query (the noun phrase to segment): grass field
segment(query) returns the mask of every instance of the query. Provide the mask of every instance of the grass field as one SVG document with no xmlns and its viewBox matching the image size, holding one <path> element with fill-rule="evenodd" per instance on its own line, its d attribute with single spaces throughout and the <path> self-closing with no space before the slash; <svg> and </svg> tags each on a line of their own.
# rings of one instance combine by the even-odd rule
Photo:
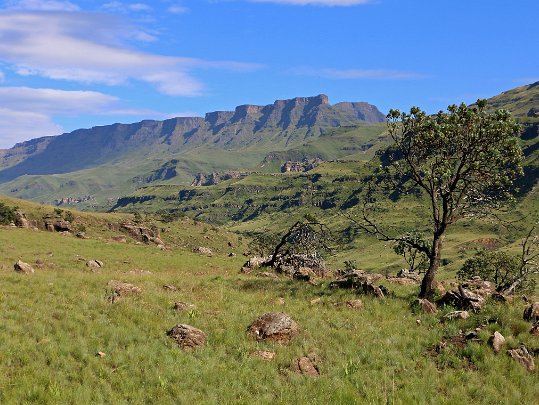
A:
<svg viewBox="0 0 539 405">
<path fill-rule="evenodd" d="M 120 215 L 75 213 L 75 223 L 85 224 L 88 240 L 53 233 L 0 226 L 0 348 L 0 404 L 68 404 L 99 403 L 220 404 L 287 403 L 340 404 L 529 404 L 534 403 L 539 394 L 538 371 L 528 372 L 502 352 L 496 355 L 485 343 L 492 332 L 498 329 L 507 339 L 506 349 L 524 343 L 530 351 L 539 350 L 539 340 L 528 333 L 532 324 L 521 319 L 525 304 L 517 298 L 512 305 L 490 303 L 485 310 L 465 320 L 442 324 L 438 318 L 451 308 L 443 308 L 438 315 L 414 314 L 409 306 L 417 294 L 417 287 L 387 284 L 396 295 L 381 300 L 340 290 L 329 289 L 327 280 L 316 286 L 286 278 L 269 279 L 239 274 L 246 241 L 229 232 L 187 219 L 161 225 L 163 238 L 171 250 L 165 251 L 133 241 L 121 244 L 110 239 L 116 234 L 105 225 L 128 217 Z M 287 345 L 254 341 L 245 330 L 258 315 L 283 310 L 299 323 L 301 333 Z M 208 345 L 193 352 L 182 352 L 165 334 L 177 323 L 187 323 L 208 333 Z M 391 252 L 380 261 L 380 246 L 366 244 L 355 253 L 366 268 L 382 272 L 386 262 L 397 261 Z M 461 346 L 450 346 L 438 355 L 433 354 L 434 344 L 487 322 L 477 341 Z M 142 294 L 110 302 L 109 280 L 121 280 L 142 287 Z M 294 359 L 307 355 L 313 357 L 322 375 L 316 379 L 289 371 Z M 13 272 L 13 264 L 19 259 L 31 264 L 40 259 L 45 265 L 30 276 Z M 455 233 L 448 247 L 477 238 L 473 231 Z M 365 306 L 357 311 L 332 304 L 361 297 Z M 250 356 L 256 350 L 275 351 L 276 359 L 268 362 Z M 31 215 L 40 216 L 52 208 L 28 204 L 23 206 Z M 172 309 L 177 300 L 195 304 L 197 309 L 181 312 Z M 207 246 L 214 250 L 213 258 L 191 252 L 193 246 Z M 104 267 L 92 273 L 84 263 L 92 258 L 104 261 Z M 136 269 L 152 272 L 144 275 L 129 273 Z M 165 284 L 177 286 L 176 292 L 163 289 Z"/>
</svg>

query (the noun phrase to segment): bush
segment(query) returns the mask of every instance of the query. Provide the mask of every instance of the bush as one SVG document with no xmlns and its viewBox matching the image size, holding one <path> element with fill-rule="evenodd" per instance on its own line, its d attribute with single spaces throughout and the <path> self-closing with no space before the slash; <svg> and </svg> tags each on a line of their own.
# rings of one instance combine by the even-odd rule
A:
<svg viewBox="0 0 539 405">
<path fill-rule="evenodd" d="M 8 225 L 16 220 L 16 217 L 15 213 L 17 209 L 16 207 L 10 207 L 0 202 L 0 224 L 7 225 Z"/>
<path fill-rule="evenodd" d="M 462 267 L 457 273 L 457 277 L 461 280 L 465 280 L 477 276 L 484 280 L 489 281 L 494 283 L 498 291 L 505 289 L 510 284 L 521 274 L 521 262 L 519 257 L 515 255 L 511 255 L 505 252 L 480 251 L 472 258 L 466 260 Z M 535 284 L 535 280 L 530 279 L 525 281 L 519 286 L 518 290 L 522 292 L 533 291 Z"/>
</svg>

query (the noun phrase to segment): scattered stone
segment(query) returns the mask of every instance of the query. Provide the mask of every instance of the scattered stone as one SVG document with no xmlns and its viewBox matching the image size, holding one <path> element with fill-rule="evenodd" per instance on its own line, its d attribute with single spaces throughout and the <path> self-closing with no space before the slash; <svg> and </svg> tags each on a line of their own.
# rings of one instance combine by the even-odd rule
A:
<svg viewBox="0 0 539 405">
<path fill-rule="evenodd" d="M 200 246 L 193 249 L 193 252 L 206 255 L 210 257 L 214 256 L 213 255 L 213 253 L 211 249 L 209 248 Z"/>
<path fill-rule="evenodd" d="M 418 274 L 410 271 L 406 269 L 402 269 L 397 273 L 396 278 L 401 278 L 413 280 L 417 283 L 421 282 L 421 276 Z"/>
<path fill-rule="evenodd" d="M 270 278 L 278 278 L 278 277 L 275 273 L 269 272 L 257 272 L 256 275 L 257 277 Z"/>
<path fill-rule="evenodd" d="M 250 354 L 250 356 L 253 358 L 259 358 L 266 361 L 272 361 L 276 357 L 276 353 L 275 352 L 265 351 L 256 351 Z"/>
<path fill-rule="evenodd" d="M 285 299 L 283 297 L 279 297 L 275 300 L 275 304 L 278 305 L 284 305 L 285 303 Z"/>
<path fill-rule="evenodd" d="M 101 351 L 99 351 L 96 353 L 96 357 L 105 357 L 106 355 L 107 354 Z"/>
<path fill-rule="evenodd" d="M 484 296 L 480 295 L 477 291 L 473 292 L 467 288 L 466 289 L 464 284 L 458 286 L 458 287 L 447 292 L 436 302 L 440 305 L 450 305 L 460 310 L 471 310 L 475 312 L 479 312 L 482 308 L 486 301 Z"/>
<path fill-rule="evenodd" d="M 512 358 L 529 371 L 533 371 L 535 368 L 534 359 L 528 351 L 525 346 L 522 346 L 518 349 L 512 349 L 507 352 Z"/>
<path fill-rule="evenodd" d="M 531 304 L 524 310 L 523 316 L 524 320 L 529 321 L 539 321 L 539 302 L 535 302 Z"/>
<path fill-rule="evenodd" d="M 354 270 L 345 274 L 338 279 L 330 283 L 330 288 L 360 289 L 364 283 L 370 284 L 384 277 L 380 274 L 372 273 L 368 273 L 358 270 Z"/>
<path fill-rule="evenodd" d="M 505 339 L 503 335 L 501 335 L 497 330 L 489 339 L 488 343 L 490 344 L 493 349 L 495 353 L 500 353 L 501 349 L 505 342 Z"/>
<path fill-rule="evenodd" d="M 27 274 L 31 274 L 35 272 L 35 271 L 31 265 L 20 260 L 18 260 L 14 265 L 14 270 L 21 273 Z"/>
<path fill-rule="evenodd" d="M 497 292 L 496 292 L 491 295 L 491 299 L 494 301 L 501 303 L 511 303 L 513 300 L 514 299 L 510 296 L 505 295 Z"/>
<path fill-rule="evenodd" d="M 334 303 L 334 306 L 341 307 L 346 307 L 350 309 L 359 309 L 363 308 L 363 304 L 362 300 L 358 299 L 353 299 L 355 300 L 351 300 L 343 302 L 338 302 Z"/>
<path fill-rule="evenodd" d="M 186 351 L 190 351 L 202 346 L 206 344 L 206 334 L 202 331 L 189 325 L 183 324 L 178 324 L 167 332 L 167 336 L 173 339 L 182 350 Z"/>
<path fill-rule="evenodd" d="M 126 273 L 126 274 L 135 275 L 139 276 L 152 275 L 152 272 L 146 270 L 138 269 L 134 269 L 127 272 Z"/>
<path fill-rule="evenodd" d="M 530 335 L 531 334 L 534 336 L 539 336 L 539 321 L 537 322 L 535 322 L 530 331 Z"/>
<path fill-rule="evenodd" d="M 255 320 L 248 328 L 248 333 L 258 340 L 271 340 L 280 343 L 287 343 L 300 332 L 297 323 L 287 314 L 280 312 L 278 313 L 266 313 Z"/>
<path fill-rule="evenodd" d="M 248 274 L 252 272 L 253 270 L 253 269 L 246 266 L 244 266 L 240 269 L 240 273 L 243 274 Z"/>
<path fill-rule="evenodd" d="M 75 235 L 77 238 L 82 239 L 89 239 L 84 232 L 77 232 Z"/>
<path fill-rule="evenodd" d="M 363 282 L 362 287 L 363 293 L 369 295 L 373 295 L 379 298 L 384 298 L 388 291 L 385 287 L 381 286 L 376 286 L 367 282 Z"/>
<path fill-rule="evenodd" d="M 35 263 L 37 268 L 42 269 L 45 267 L 45 262 L 41 259 L 37 258 L 39 259 L 36 259 Z"/>
<path fill-rule="evenodd" d="M 420 319 L 416 319 L 416 323 L 417 325 L 421 325 L 421 320 Z"/>
<path fill-rule="evenodd" d="M 125 231 L 132 237 L 138 241 L 148 244 L 150 243 L 154 243 L 157 245 L 165 245 L 160 238 L 159 228 L 153 226 L 150 228 L 138 225 L 134 225 L 127 223 L 121 224 L 119 229 Z"/>
<path fill-rule="evenodd" d="M 422 299 L 418 298 L 413 302 L 412 307 L 420 309 L 423 312 L 427 314 L 436 314 L 437 312 L 437 308 L 435 304 L 426 299 Z"/>
<path fill-rule="evenodd" d="M 112 239 L 113 240 L 120 243 L 127 243 L 127 238 L 125 236 L 121 235 L 119 236 L 113 236 Z"/>
<path fill-rule="evenodd" d="M 123 297 L 129 295 L 136 295 L 141 293 L 142 289 L 132 284 L 114 280 L 112 280 L 108 283 L 108 287 L 112 290 L 113 294 L 109 301 L 114 303 L 117 298 Z"/>
<path fill-rule="evenodd" d="M 308 357 L 300 357 L 294 361 L 291 367 L 292 371 L 300 374 L 309 376 L 313 377 L 317 377 L 320 375 L 319 371 L 317 367 L 312 360 Z"/>
<path fill-rule="evenodd" d="M 387 281 L 395 284 L 404 285 L 415 285 L 419 284 L 419 282 L 411 278 L 397 277 L 387 277 L 386 279 Z"/>
<path fill-rule="evenodd" d="M 89 260 L 88 262 L 87 260 L 86 266 L 93 269 L 98 269 L 103 267 L 104 265 L 105 264 L 101 261 L 99 260 Z"/>
<path fill-rule="evenodd" d="M 236 257 L 236 253 L 232 252 L 231 251 L 228 255 L 228 257 Z"/>
<path fill-rule="evenodd" d="M 269 258 L 265 257 L 251 257 L 244 265 L 243 267 L 246 267 L 250 269 L 254 269 L 259 267 L 263 265 Z"/>
<path fill-rule="evenodd" d="M 311 306 L 312 305 L 316 305 L 321 303 L 321 298 L 319 297 L 317 298 L 315 298 L 310 301 Z"/>
<path fill-rule="evenodd" d="M 307 267 L 301 267 L 293 273 L 292 277 L 297 280 L 304 281 L 310 281 L 316 277 L 316 276 L 313 270 Z"/>
<path fill-rule="evenodd" d="M 173 309 L 179 312 L 181 312 L 196 309 L 196 306 L 193 304 L 188 303 L 179 301 L 175 303 Z"/>
<path fill-rule="evenodd" d="M 172 285 L 163 285 L 163 289 L 164 289 L 168 291 L 178 291 L 178 288 Z"/>
<path fill-rule="evenodd" d="M 443 316 L 441 319 L 442 322 L 457 320 L 463 320 L 468 318 L 469 316 L 469 312 L 467 311 L 452 311 Z"/>
</svg>

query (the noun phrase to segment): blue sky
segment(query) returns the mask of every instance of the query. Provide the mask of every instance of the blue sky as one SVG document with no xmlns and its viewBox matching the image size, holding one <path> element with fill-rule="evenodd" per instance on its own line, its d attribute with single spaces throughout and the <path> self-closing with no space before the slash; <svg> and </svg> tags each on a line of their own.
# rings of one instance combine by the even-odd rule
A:
<svg viewBox="0 0 539 405">
<path fill-rule="evenodd" d="M 127 1 L 7 0 L 0 3 L 0 148 L 10 147 L 20 141 L 97 125 L 190 115 L 202 115 L 208 111 L 229 110 L 240 104 L 269 104 L 276 100 L 327 93 L 331 103 L 343 101 L 366 101 L 376 105 L 385 113 L 391 108 L 409 109 L 413 104 L 433 113 L 453 103 L 470 102 L 539 80 L 539 60 L 537 26 L 539 3 L 535 0 L 451 0 L 187 0 Z"/>
</svg>

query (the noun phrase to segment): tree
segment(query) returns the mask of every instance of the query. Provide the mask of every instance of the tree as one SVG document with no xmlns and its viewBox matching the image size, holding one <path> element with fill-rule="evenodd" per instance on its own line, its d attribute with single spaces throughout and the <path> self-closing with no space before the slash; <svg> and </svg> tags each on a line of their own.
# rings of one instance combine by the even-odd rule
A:
<svg viewBox="0 0 539 405">
<path fill-rule="evenodd" d="M 17 209 L 17 207 L 13 208 L 8 206 L 3 203 L 0 202 L 0 224 L 7 225 L 13 222 L 15 222 L 16 218 L 16 214 L 15 213 Z"/>
<path fill-rule="evenodd" d="M 505 110 L 500 110 L 490 113 L 486 111 L 486 100 L 479 100 L 474 107 L 450 105 L 446 111 L 430 116 L 416 106 L 407 113 L 392 109 L 388 115 L 388 131 L 394 143 L 380 154 L 381 164 L 375 175 L 375 184 L 389 186 L 394 194 L 399 195 L 420 191 L 424 195 L 428 212 L 428 227 L 432 236 L 427 243 L 419 243 L 416 239 L 403 236 L 393 236 L 382 228 L 372 219 L 368 210 L 376 200 L 373 188 L 369 187 L 364 202 L 363 218 L 356 223 L 361 229 L 386 241 L 402 242 L 428 256 L 428 266 L 421 284 L 420 298 L 431 298 L 435 276 L 440 265 L 443 241 L 448 228 L 463 217 L 485 214 L 510 198 L 513 180 L 522 174 L 522 154 L 518 137 L 520 127 Z"/>
</svg>

